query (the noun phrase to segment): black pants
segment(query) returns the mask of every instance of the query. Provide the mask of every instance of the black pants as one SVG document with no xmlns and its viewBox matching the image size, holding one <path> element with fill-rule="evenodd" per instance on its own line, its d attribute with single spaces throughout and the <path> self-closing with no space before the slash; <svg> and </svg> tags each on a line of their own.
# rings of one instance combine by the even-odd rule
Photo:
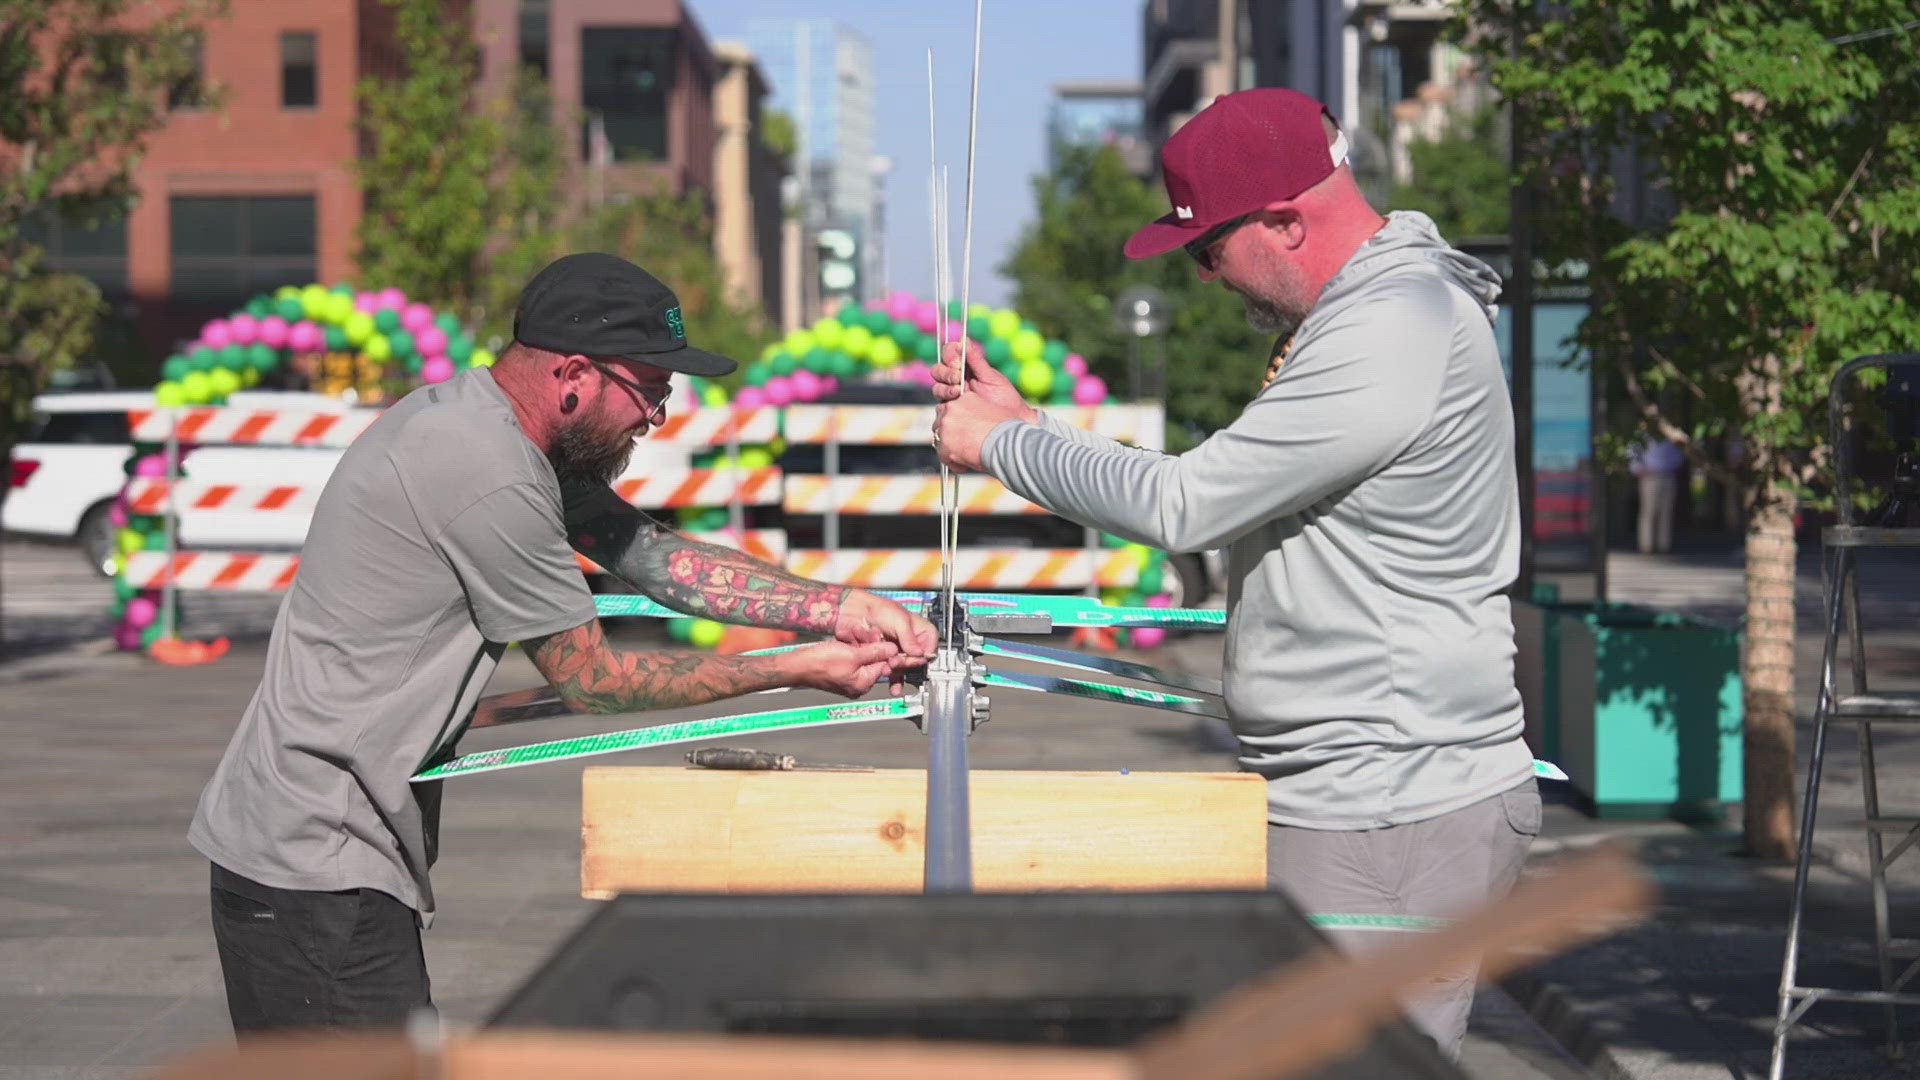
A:
<svg viewBox="0 0 1920 1080">
<path fill-rule="evenodd" d="M 431 1006 L 431 991 L 415 912 L 394 897 L 371 888 L 331 892 L 287 890 L 262 885 L 215 864 L 211 873 L 212 919 L 233 1026 L 238 1036 L 281 1029 L 400 1028 L 414 1010 Z"/>
</svg>

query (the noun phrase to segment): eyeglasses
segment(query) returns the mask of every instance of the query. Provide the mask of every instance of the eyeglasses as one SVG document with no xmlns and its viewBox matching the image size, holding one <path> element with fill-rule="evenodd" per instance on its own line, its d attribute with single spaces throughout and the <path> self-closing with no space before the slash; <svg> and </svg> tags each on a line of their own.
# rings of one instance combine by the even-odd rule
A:
<svg viewBox="0 0 1920 1080">
<path fill-rule="evenodd" d="M 650 425 L 656 424 L 664 414 L 666 403 L 673 389 L 670 383 L 641 384 L 618 372 L 612 365 L 599 361 L 592 361 L 607 378 L 646 403 L 648 411 L 644 421 Z"/>
<path fill-rule="evenodd" d="M 1210 273 L 1216 269 L 1212 250 L 1231 233 L 1260 212 L 1256 210 L 1224 222 L 1184 245 L 1184 249 L 1202 269 Z"/>
</svg>

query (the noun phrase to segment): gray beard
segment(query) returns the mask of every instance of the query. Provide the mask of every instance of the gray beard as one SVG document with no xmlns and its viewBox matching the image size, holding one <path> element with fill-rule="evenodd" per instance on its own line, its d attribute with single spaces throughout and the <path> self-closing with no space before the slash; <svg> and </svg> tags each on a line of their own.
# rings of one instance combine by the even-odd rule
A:
<svg viewBox="0 0 1920 1080">
<path fill-rule="evenodd" d="M 1286 310 L 1273 302 L 1247 294 L 1242 294 L 1247 322 L 1255 331 L 1290 334 L 1297 329 L 1302 320 L 1301 316 Z"/>
</svg>

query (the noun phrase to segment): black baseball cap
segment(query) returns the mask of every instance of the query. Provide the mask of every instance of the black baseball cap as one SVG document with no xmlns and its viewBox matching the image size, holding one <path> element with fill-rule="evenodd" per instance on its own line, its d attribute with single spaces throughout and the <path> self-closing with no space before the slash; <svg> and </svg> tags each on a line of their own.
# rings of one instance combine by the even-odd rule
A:
<svg viewBox="0 0 1920 1080">
<path fill-rule="evenodd" d="M 678 298 L 663 283 L 635 264 L 609 253 L 590 252 L 562 256 L 537 273 L 523 289 L 515 314 L 513 337 L 523 344 L 558 353 L 599 358 L 618 357 L 692 375 L 711 377 L 729 374 L 737 368 L 735 361 L 688 345 Z"/>
</svg>

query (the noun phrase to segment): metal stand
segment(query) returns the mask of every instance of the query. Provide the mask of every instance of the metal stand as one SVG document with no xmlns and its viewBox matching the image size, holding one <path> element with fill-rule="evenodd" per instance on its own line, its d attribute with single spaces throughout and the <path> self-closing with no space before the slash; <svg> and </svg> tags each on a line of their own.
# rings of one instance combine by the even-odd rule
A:
<svg viewBox="0 0 1920 1080">
<path fill-rule="evenodd" d="M 1886 368 L 1888 388 L 1899 389 L 1904 381 L 1920 387 L 1920 353 L 1862 356 L 1843 365 L 1834 375 L 1830 397 L 1831 447 L 1835 462 L 1836 525 L 1823 530 L 1822 543 L 1825 641 L 1794 881 L 1769 1075 L 1774 1080 L 1784 1075 L 1787 1038 L 1793 1026 L 1819 1000 L 1886 1005 L 1888 1049 L 1896 1057 L 1900 1051 L 1896 1006 L 1920 1004 L 1920 993 L 1904 989 L 1920 969 L 1920 939 L 1895 937 L 1890 929 L 1886 868 L 1920 842 L 1920 817 L 1884 817 L 1880 807 L 1874 750 L 1874 725 L 1920 725 L 1920 694 L 1870 691 L 1860 616 L 1857 553 L 1864 548 L 1920 547 L 1920 528 L 1906 525 L 1907 510 L 1920 501 L 1920 413 L 1900 408 L 1896 398 L 1889 415 L 1898 448 L 1893 497 L 1882 509 L 1888 520 L 1881 524 L 1858 524 L 1852 502 L 1855 486 L 1853 434 L 1845 394 L 1852 376 L 1863 368 Z M 1829 725 L 1857 724 L 1879 990 L 1856 990 L 1801 985 L 1797 980 L 1800 938 Z M 1843 627 L 1848 639 L 1850 684 L 1845 693 L 1838 689 L 1837 657 Z M 1904 833 L 1888 850 L 1886 833 Z M 1896 974 L 1895 960 L 1912 961 Z"/>
<path fill-rule="evenodd" d="M 926 893 L 960 893 L 972 891 L 968 742 L 972 726 L 972 662 L 965 650 L 944 646 L 930 664 L 923 691 L 925 731 L 929 739 L 924 886 Z"/>
</svg>

